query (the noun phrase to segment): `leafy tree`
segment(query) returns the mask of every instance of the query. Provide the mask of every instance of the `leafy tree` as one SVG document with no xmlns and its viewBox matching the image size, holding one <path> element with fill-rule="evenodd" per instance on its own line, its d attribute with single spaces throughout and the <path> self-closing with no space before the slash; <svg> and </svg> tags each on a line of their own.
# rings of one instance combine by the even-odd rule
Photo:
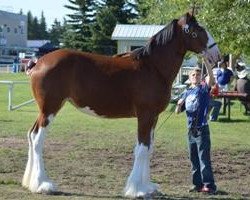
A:
<svg viewBox="0 0 250 200">
<path fill-rule="evenodd" d="M 249 19 L 250 17 L 250 2 L 243 0 L 222 0 L 218 1 L 208 0 L 199 0 L 195 2 L 198 9 L 197 19 L 202 23 L 206 25 L 206 27 L 211 33 L 214 37 L 223 53 L 231 53 L 235 56 L 244 55 L 250 58 L 250 33 L 249 35 L 250 27 Z M 192 5 L 193 1 L 189 0 L 188 1 L 182 0 L 167 1 L 159 0 L 138 0 L 138 9 L 146 9 L 147 16 L 138 20 L 142 23 L 149 23 L 164 24 L 170 21 L 171 19 L 179 17 L 190 9 Z"/>
<path fill-rule="evenodd" d="M 219 45 L 223 52 L 228 53 L 233 53 L 237 57 L 243 54 L 249 58 L 250 56 L 250 37 L 249 33 L 250 29 L 250 25 L 249 21 L 250 17 L 250 4 L 248 1 L 240 0 L 225 0 L 215 4 L 212 0 L 208 0 L 203 2 L 203 8 L 201 9 L 205 11 L 200 13 L 201 19 L 205 21 L 209 30 L 212 32 L 218 42 Z"/>
</svg>

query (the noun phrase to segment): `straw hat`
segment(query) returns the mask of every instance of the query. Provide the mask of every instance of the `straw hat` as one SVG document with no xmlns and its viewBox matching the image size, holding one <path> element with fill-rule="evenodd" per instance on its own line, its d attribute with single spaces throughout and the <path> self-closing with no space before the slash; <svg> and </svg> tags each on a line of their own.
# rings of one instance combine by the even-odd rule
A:
<svg viewBox="0 0 250 200">
<path fill-rule="evenodd" d="M 240 78 L 245 78 L 248 74 L 248 73 L 245 69 L 241 71 L 237 71 L 237 76 Z"/>
<path fill-rule="evenodd" d="M 243 78 L 247 76 L 248 74 L 248 72 L 246 70 L 246 64 L 243 62 L 238 62 L 236 68 L 237 75 L 239 78 Z"/>
</svg>

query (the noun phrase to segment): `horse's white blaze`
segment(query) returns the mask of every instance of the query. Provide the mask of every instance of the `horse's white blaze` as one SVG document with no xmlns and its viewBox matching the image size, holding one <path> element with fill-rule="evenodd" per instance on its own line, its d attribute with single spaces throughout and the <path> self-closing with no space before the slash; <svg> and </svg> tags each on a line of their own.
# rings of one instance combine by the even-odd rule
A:
<svg viewBox="0 0 250 200">
<path fill-rule="evenodd" d="M 210 63 L 214 65 L 220 58 L 220 52 L 218 47 L 217 44 L 211 47 L 210 46 L 214 44 L 215 44 L 215 40 L 214 39 L 208 31 L 206 31 L 208 37 L 207 48 L 204 52 L 202 52 L 203 55 L 209 62 Z"/>
<path fill-rule="evenodd" d="M 142 144 L 137 144 L 135 148 L 134 153 L 135 158 L 133 168 L 129 177 L 128 178 L 126 186 L 124 190 L 125 196 L 134 198 L 137 197 L 142 197 L 152 193 L 158 190 L 158 185 L 151 182 L 150 181 L 150 155 L 152 152 L 152 145 L 151 143 L 150 148 Z M 153 131 L 152 129 L 151 134 L 152 136 Z"/>
<path fill-rule="evenodd" d="M 31 133 L 30 138 L 28 135 L 29 143 L 29 148 L 28 161 L 26 167 L 25 173 L 23 179 L 23 185 L 27 187 L 33 192 L 40 193 L 42 192 L 47 193 L 51 192 L 56 191 L 56 187 L 54 185 L 48 178 L 45 171 L 43 157 L 43 149 L 44 141 L 48 126 L 46 127 L 41 127 L 39 128 L 37 133 L 33 132 Z M 53 118 L 53 115 L 48 116 L 49 123 L 49 125 Z"/>
<path fill-rule="evenodd" d="M 97 117 L 103 117 L 105 116 L 98 115 L 95 111 L 90 108 L 90 107 L 87 106 L 83 108 L 78 108 L 80 111 L 86 114 L 91 115 Z"/>
</svg>

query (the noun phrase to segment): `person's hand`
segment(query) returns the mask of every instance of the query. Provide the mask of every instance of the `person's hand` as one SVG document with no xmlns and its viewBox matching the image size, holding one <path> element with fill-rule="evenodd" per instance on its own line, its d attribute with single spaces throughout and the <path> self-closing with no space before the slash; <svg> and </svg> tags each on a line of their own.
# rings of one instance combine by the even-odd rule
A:
<svg viewBox="0 0 250 200">
<path fill-rule="evenodd" d="M 181 108 L 184 102 L 184 99 L 179 99 L 176 106 L 175 113 L 178 114 L 181 112 Z"/>
</svg>

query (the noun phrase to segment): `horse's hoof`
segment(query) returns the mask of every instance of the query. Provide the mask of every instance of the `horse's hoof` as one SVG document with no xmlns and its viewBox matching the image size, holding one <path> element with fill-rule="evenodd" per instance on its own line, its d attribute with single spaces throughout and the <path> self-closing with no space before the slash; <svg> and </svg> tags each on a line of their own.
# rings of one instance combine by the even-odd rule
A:
<svg viewBox="0 0 250 200">
<path fill-rule="evenodd" d="M 44 182 L 38 187 L 37 192 L 37 193 L 48 194 L 52 194 L 57 191 L 57 189 L 55 185 L 51 182 Z"/>
</svg>

